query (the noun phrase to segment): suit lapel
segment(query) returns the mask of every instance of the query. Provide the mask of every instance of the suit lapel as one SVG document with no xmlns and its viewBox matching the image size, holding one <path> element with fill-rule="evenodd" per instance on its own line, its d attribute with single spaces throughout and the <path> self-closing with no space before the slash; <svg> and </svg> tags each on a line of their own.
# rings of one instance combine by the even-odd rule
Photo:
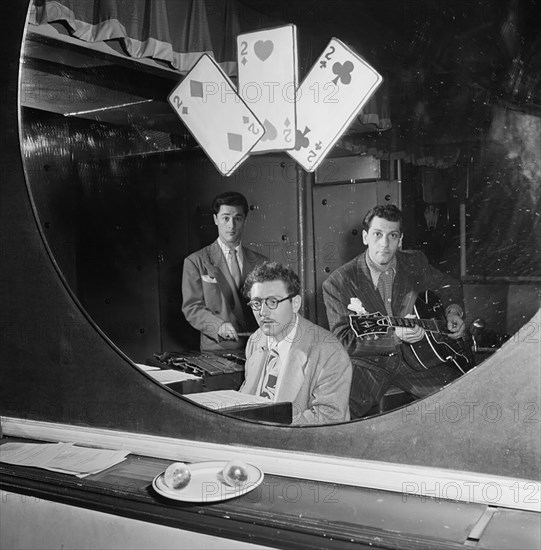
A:
<svg viewBox="0 0 541 550">
<path fill-rule="evenodd" d="M 244 393 L 256 394 L 258 384 L 261 378 L 265 364 L 268 351 L 266 346 L 258 346 L 250 358 L 251 368 L 246 370 L 247 376 L 243 388 Z"/>
<path fill-rule="evenodd" d="M 405 267 L 400 253 L 397 253 L 397 272 L 393 283 L 392 310 L 400 317 L 404 317 L 408 314 L 413 312 L 413 306 L 417 297 L 417 292 L 411 289 L 415 286 L 408 273 L 408 271 Z"/>
<path fill-rule="evenodd" d="M 215 268 L 215 276 L 221 289 L 222 293 L 232 309 L 233 313 L 242 325 L 244 321 L 243 310 L 238 292 L 234 281 L 231 275 L 224 255 L 217 241 L 216 241 L 207 248 L 207 253 L 209 260 Z"/>
<path fill-rule="evenodd" d="M 294 401 L 301 390 L 305 381 L 305 372 L 308 354 L 308 349 L 311 344 L 311 340 L 313 333 L 308 327 L 306 322 L 302 316 L 298 316 L 298 322 L 297 333 L 290 348 L 286 364 L 282 365 L 282 369 L 281 378 L 276 396 L 276 401 Z M 300 333 L 300 338 L 297 337 Z"/>
<path fill-rule="evenodd" d="M 276 401 L 294 401 L 303 386 L 305 379 L 305 374 L 304 370 L 306 365 L 307 355 L 306 351 L 302 347 L 301 342 L 297 343 L 293 343 L 290 349 L 286 365 L 282 365 L 283 371 L 276 397 Z"/>
</svg>

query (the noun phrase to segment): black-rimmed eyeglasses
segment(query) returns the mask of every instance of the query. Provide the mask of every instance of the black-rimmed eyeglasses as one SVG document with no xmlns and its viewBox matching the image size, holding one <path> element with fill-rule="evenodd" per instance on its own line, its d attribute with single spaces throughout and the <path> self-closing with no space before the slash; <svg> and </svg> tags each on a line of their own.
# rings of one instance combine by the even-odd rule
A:
<svg viewBox="0 0 541 550">
<path fill-rule="evenodd" d="M 270 309 L 273 310 L 277 308 L 279 304 L 289 299 L 293 298 L 296 294 L 290 294 L 284 298 L 280 299 L 274 297 L 270 297 L 263 300 L 259 299 L 255 299 L 248 302 L 247 305 L 253 310 L 257 311 L 261 310 L 263 303 Z"/>
</svg>

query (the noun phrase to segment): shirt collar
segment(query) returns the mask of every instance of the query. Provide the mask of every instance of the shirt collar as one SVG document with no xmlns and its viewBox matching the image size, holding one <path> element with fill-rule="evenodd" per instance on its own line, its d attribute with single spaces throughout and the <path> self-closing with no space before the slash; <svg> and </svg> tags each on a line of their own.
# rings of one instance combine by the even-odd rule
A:
<svg viewBox="0 0 541 550">
<path fill-rule="evenodd" d="M 220 247 L 226 257 L 229 253 L 230 248 L 219 238 L 217 240 Z M 240 259 L 242 252 L 242 247 L 241 243 L 238 243 L 240 244 L 233 248 L 237 251 L 237 258 Z"/>
<path fill-rule="evenodd" d="M 396 254 L 388 266 L 383 269 L 374 262 L 373 262 L 367 250 L 366 255 L 366 262 L 369 269 L 371 273 L 380 275 L 380 273 L 388 271 L 389 269 L 393 271 L 393 274 L 396 274 L 396 269 L 397 263 Z"/>
<path fill-rule="evenodd" d="M 298 317 L 295 313 L 295 320 L 292 327 L 281 341 L 277 342 L 274 338 L 269 336 L 267 339 L 267 343 L 268 349 L 275 349 L 280 357 L 282 359 L 286 357 L 290 349 L 292 344 L 295 340 L 298 324 Z"/>
<path fill-rule="evenodd" d="M 367 266 L 370 274 L 370 277 L 375 287 L 377 287 L 379 279 L 381 273 L 391 270 L 393 279 L 396 274 L 396 269 L 397 261 L 395 256 L 388 266 L 384 269 L 382 269 L 373 262 L 369 255 L 367 250 L 365 257 Z"/>
</svg>

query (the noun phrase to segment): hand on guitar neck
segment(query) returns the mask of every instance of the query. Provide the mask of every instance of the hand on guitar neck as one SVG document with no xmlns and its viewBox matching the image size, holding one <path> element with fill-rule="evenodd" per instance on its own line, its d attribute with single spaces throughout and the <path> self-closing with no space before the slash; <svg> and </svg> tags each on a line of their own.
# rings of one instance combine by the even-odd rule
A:
<svg viewBox="0 0 541 550">
<path fill-rule="evenodd" d="M 411 344 L 415 343 L 423 339 L 426 333 L 424 329 L 418 324 L 415 324 L 411 327 L 395 326 L 395 334 L 398 339 L 404 342 Z M 406 318 L 416 319 L 414 315 L 407 315 Z"/>
<path fill-rule="evenodd" d="M 350 315 L 350 325 L 354 333 L 358 338 L 371 337 L 377 338 L 378 334 L 386 334 L 389 328 L 393 328 L 397 337 L 402 341 L 410 345 L 418 363 L 427 368 L 446 362 L 452 363 L 463 373 L 472 368 L 475 364 L 472 349 L 471 339 L 467 336 L 465 323 L 458 313 L 451 309 L 445 316 L 441 302 L 431 293 L 427 291 L 419 296 L 414 306 L 415 315 L 409 315 L 403 318 L 383 315 L 378 312 L 359 315 Z"/>
<path fill-rule="evenodd" d="M 402 341 L 411 344 L 415 343 L 423 339 L 427 333 L 425 331 L 420 325 L 416 324 L 412 327 L 407 327 L 395 326 L 395 335 Z M 447 337 L 455 340 L 460 338 L 464 335 L 465 325 L 463 318 L 451 311 L 447 317 Z M 405 318 L 416 319 L 415 315 L 407 315 Z"/>
</svg>

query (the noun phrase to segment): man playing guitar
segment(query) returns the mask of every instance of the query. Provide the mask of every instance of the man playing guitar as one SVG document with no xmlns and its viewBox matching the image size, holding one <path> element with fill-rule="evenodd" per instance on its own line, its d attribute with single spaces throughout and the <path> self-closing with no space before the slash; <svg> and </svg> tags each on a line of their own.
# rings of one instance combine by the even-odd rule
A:
<svg viewBox="0 0 541 550">
<path fill-rule="evenodd" d="M 348 351 L 353 363 L 353 377 L 350 396 L 350 410 L 352 418 L 358 418 L 366 414 L 383 396 L 390 386 L 397 386 L 416 398 L 430 395 L 462 374 L 451 361 L 443 360 L 429 366 L 420 362 L 413 349 L 427 340 L 428 334 L 420 324 L 409 326 L 392 325 L 385 331 L 358 337 L 350 325 L 351 310 L 347 308 L 352 299 L 358 299 L 368 314 L 379 312 L 382 316 L 412 317 L 418 296 L 428 290 L 435 292 L 441 300 L 445 314 L 448 341 L 458 341 L 464 337 L 466 327 L 463 319 L 462 292 L 458 282 L 430 265 L 422 251 L 399 251 L 403 236 L 401 211 L 395 205 L 378 205 L 369 211 L 363 221 L 363 243 L 368 247 L 366 251 L 333 272 L 323 284 L 323 294 L 330 328 Z"/>
</svg>

